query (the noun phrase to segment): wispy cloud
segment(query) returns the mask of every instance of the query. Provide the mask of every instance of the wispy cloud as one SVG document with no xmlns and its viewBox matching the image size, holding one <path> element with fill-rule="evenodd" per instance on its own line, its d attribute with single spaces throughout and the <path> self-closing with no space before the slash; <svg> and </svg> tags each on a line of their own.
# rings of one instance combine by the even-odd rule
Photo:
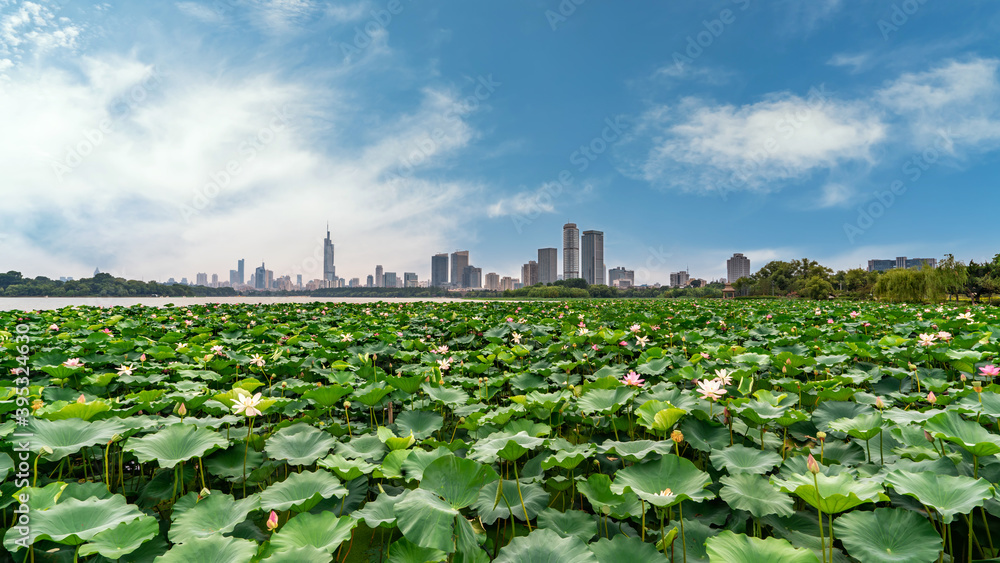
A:
<svg viewBox="0 0 1000 563">
<path fill-rule="evenodd" d="M 186 1 L 176 3 L 176 7 L 184 14 L 191 17 L 206 23 L 219 23 L 224 21 L 222 13 L 205 5 L 190 1 Z"/>
</svg>

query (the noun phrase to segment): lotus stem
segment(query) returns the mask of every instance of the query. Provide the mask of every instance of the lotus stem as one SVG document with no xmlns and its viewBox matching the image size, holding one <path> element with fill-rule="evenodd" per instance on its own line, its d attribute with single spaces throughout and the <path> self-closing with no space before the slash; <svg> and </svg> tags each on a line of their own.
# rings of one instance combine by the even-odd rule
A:
<svg viewBox="0 0 1000 563">
<path fill-rule="evenodd" d="M 827 563 L 826 550 L 826 546 L 822 519 L 821 500 L 819 492 L 817 474 L 814 473 L 814 485 L 816 490 L 817 502 L 817 508 L 819 520 L 819 527 L 821 538 L 821 548 L 823 563 Z"/>
<path fill-rule="evenodd" d="M 980 510 L 987 536 L 990 550 L 990 555 L 994 555 L 995 553 L 990 530 L 988 522 L 986 517 L 986 513 L 984 507 L 980 506 Z"/>
<path fill-rule="evenodd" d="M 680 531 L 682 542 L 682 549 L 683 559 L 684 563 L 686 563 L 686 539 L 684 531 L 683 503 L 682 500 L 678 505 L 679 509 Z"/>
<path fill-rule="evenodd" d="M 645 522 L 646 512 L 644 503 L 644 499 L 640 499 L 642 511 L 641 532 L 641 539 L 644 543 L 645 539 Z"/>
<path fill-rule="evenodd" d="M 243 466 L 243 489 L 244 499 L 246 496 L 246 465 L 248 453 L 250 439 L 252 431 L 254 419 L 253 417 L 249 417 L 250 419 L 250 423 L 248 427 L 248 432 L 246 440 L 245 452 Z"/>
<path fill-rule="evenodd" d="M 522 509 L 524 513 L 526 523 L 529 533 L 532 531 L 530 520 L 524 502 L 520 486 L 518 473 L 516 465 L 516 461 L 511 461 L 514 467 L 515 477 L 515 483 L 517 488 L 518 494 Z"/>
</svg>

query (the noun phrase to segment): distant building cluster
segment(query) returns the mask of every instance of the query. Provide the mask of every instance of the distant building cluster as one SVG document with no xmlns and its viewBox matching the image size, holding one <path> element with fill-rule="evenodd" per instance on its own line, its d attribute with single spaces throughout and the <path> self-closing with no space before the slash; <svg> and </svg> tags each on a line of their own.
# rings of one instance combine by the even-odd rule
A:
<svg viewBox="0 0 1000 563">
<path fill-rule="evenodd" d="M 868 261 L 868 272 L 884 272 L 893 269 L 908 269 L 915 268 L 919 270 L 924 267 L 937 268 L 937 259 L 933 258 L 920 258 L 908 259 L 906 256 L 893 259 L 874 259 Z"/>
</svg>

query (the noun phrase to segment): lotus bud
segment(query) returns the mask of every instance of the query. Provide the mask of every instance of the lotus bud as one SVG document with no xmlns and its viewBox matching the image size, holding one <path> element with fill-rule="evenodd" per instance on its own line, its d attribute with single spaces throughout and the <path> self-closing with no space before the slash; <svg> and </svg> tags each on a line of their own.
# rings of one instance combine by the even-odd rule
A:
<svg viewBox="0 0 1000 563">
<path fill-rule="evenodd" d="M 283 381 L 281 383 L 281 388 L 287 388 L 287 382 Z"/>
<path fill-rule="evenodd" d="M 936 442 L 935 441 L 934 437 L 928 432 L 925 430 L 924 432 L 924 436 L 926 440 L 932 443 Z"/>
<path fill-rule="evenodd" d="M 809 454 L 807 460 L 807 467 L 809 472 L 815 475 L 820 473 L 820 468 L 818 463 L 815 459 L 812 454 Z"/>
<path fill-rule="evenodd" d="M 142 362 L 146 361 L 146 356 L 143 352 L 140 357 L 140 361 Z"/>
<path fill-rule="evenodd" d="M 787 373 L 787 366 L 783 366 L 782 369 L 782 373 Z"/>
<path fill-rule="evenodd" d="M 187 415 L 187 410 L 185 405 L 182 401 L 179 406 L 177 411 L 179 416 L 183 417 Z"/>
<path fill-rule="evenodd" d="M 876 408 L 880 409 L 880 410 L 885 408 L 885 404 L 881 396 L 880 396 L 876 398 L 875 404 Z"/>
<path fill-rule="evenodd" d="M 35 399 L 32 403 L 32 408 L 33 410 L 37 410 L 43 407 L 44 406 L 44 402 L 40 399 Z"/>
<path fill-rule="evenodd" d="M 684 434 L 679 430 L 674 430 L 671 434 L 671 438 L 674 442 L 679 444 L 680 443 L 684 441 Z"/>
<path fill-rule="evenodd" d="M 610 514 L 610 507 L 607 505 L 603 505 L 601 508 L 601 510 L 602 514 L 606 515 Z"/>
<path fill-rule="evenodd" d="M 817 433 L 817 439 L 821 442 L 825 442 L 827 435 L 824 431 L 820 431 L 818 432 Z"/>
<path fill-rule="evenodd" d="M 120 441 L 125 437 L 121 434 L 117 434 L 117 433 L 112 436 L 111 441 L 112 442 L 116 442 Z"/>
<path fill-rule="evenodd" d="M 266 524 L 267 529 L 270 531 L 274 531 L 278 526 L 278 516 L 276 512 L 272 510 Z"/>
<path fill-rule="evenodd" d="M 86 403 L 86 399 L 83 393 L 78 397 L 77 402 L 77 403 L 84 404 Z"/>
<path fill-rule="evenodd" d="M 349 409 L 351 406 L 351 402 L 349 401 L 344 401 L 343 406 L 345 409 Z"/>
<path fill-rule="evenodd" d="M 933 405 L 937 402 L 937 398 L 933 392 L 934 391 L 930 391 L 927 396 L 927 401 Z"/>
<path fill-rule="evenodd" d="M 967 378 L 966 374 L 965 373 L 961 373 L 960 376 L 960 381 L 965 382 L 966 382 Z"/>
</svg>

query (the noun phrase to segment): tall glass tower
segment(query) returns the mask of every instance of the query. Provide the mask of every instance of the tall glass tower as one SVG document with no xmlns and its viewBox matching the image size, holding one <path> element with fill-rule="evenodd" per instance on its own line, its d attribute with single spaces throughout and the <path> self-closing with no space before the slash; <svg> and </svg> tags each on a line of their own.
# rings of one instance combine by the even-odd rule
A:
<svg viewBox="0 0 1000 563">
<path fill-rule="evenodd" d="M 327 228 L 327 235 L 324 241 L 324 262 L 323 279 L 327 281 L 335 281 L 336 279 L 334 260 L 334 245 L 331 238 L 328 223 Z"/>
<path fill-rule="evenodd" d="M 580 232 L 575 223 L 566 223 L 563 228 L 563 253 L 564 251 L 563 279 L 580 278 Z"/>
</svg>

